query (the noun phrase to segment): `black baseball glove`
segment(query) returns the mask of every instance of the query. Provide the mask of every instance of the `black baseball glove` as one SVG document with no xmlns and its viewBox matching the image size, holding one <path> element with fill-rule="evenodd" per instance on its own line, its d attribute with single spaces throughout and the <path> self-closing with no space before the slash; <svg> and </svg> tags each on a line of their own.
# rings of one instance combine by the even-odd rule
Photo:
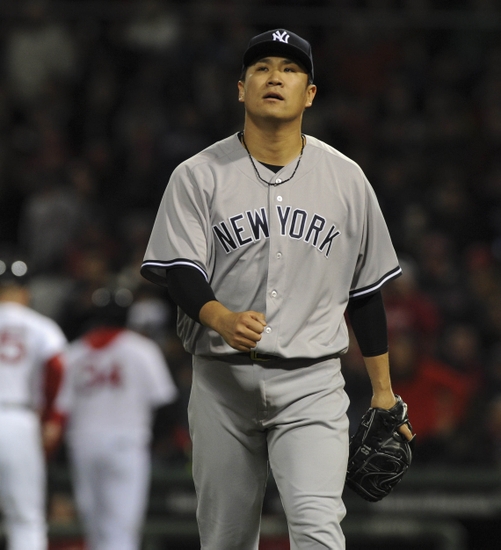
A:
<svg viewBox="0 0 501 550">
<path fill-rule="evenodd" d="M 414 438 L 410 441 L 397 430 L 406 423 L 412 431 L 407 412 L 407 406 L 399 396 L 397 396 L 397 402 L 391 409 L 369 408 L 362 418 L 359 427 L 350 440 L 348 466 L 345 484 L 367 501 L 376 502 L 387 496 L 400 481 L 408 469 L 411 463 Z"/>
</svg>

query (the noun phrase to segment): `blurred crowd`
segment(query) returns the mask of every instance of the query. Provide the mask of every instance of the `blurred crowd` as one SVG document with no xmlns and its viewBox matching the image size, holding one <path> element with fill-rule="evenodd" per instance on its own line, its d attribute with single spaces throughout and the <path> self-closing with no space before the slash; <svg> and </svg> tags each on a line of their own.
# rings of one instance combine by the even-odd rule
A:
<svg viewBox="0 0 501 550">
<path fill-rule="evenodd" d="M 312 41 L 318 92 L 314 107 L 305 114 L 304 132 L 324 140 L 359 163 L 376 190 L 405 274 L 385 289 L 394 388 L 408 403 L 417 438 L 416 460 L 428 463 L 453 463 L 501 466 L 501 34 L 499 25 L 433 23 L 436 10 L 443 16 L 452 4 L 477 21 L 498 20 L 501 14 L 494 1 L 348 0 L 334 3 L 359 15 L 339 22 L 304 23 L 288 19 L 284 25 Z M 21 250 L 35 273 L 31 281 L 34 308 L 58 321 L 70 341 L 78 337 L 92 313 L 96 293 L 100 288 L 127 289 L 133 298 L 128 313 L 129 325 L 153 338 L 163 347 L 181 396 L 179 411 L 184 411 L 190 386 L 190 361 L 175 335 L 175 310 L 165 291 L 144 281 L 138 273 L 157 207 L 173 167 L 209 144 L 241 129 L 243 113 L 236 97 L 242 52 L 252 34 L 283 25 L 251 18 L 238 0 L 115 1 L 110 12 L 86 10 L 81 18 L 58 13 L 58 2 L 34 0 L 16 3 L 17 8 L 0 19 L 0 248 Z M 354 423 L 369 403 L 369 384 L 354 338 L 343 363 Z M 162 426 L 157 430 L 155 456 L 160 462 L 189 458 L 185 418 L 180 412 L 169 438 L 162 438 Z M 286 2 L 261 0 L 253 3 L 253 14 L 270 6 L 319 9 L 328 8 L 333 2 Z M 409 15 L 412 25 L 375 23 L 370 13 Z"/>
</svg>

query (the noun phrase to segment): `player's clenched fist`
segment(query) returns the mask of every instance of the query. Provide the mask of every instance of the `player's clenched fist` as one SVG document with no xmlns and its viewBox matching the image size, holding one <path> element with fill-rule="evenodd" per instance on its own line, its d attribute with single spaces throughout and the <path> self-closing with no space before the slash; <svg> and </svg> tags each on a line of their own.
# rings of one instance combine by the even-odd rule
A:
<svg viewBox="0 0 501 550">
<path fill-rule="evenodd" d="M 200 319 L 202 323 L 218 332 L 229 345 L 235 349 L 240 351 L 247 352 L 254 348 L 261 339 L 262 333 L 266 324 L 265 317 L 263 313 L 253 311 L 237 312 L 233 312 L 217 301 L 210 301 L 204 305 L 200 311 Z"/>
</svg>

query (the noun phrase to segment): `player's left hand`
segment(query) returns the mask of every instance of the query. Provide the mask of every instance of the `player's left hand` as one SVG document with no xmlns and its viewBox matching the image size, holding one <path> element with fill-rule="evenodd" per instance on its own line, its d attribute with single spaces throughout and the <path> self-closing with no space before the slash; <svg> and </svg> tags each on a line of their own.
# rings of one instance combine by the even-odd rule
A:
<svg viewBox="0 0 501 550">
<path fill-rule="evenodd" d="M 371 402 L 371 407 L 389 410 L 397 403 L 397 399 L 393 392 L 386 392 L 382 394 L 373 395 Z M 408 424 L 403 424 L 398 430 L 409 442 L 414 436 Z"/>
<path fill-rule="evenodd" d="M 349 456 L 346 480 L 347 485 L 366 500 L 373 502 L 379 501 L 391 492 L 400 481 L 407 471 L 412 461 L 413 441 L 407 440 L 406 436 L 399 433 L 404 426 L 412 430 L 407 413 L 407 406 L 400 397 L 395 396 L 396 401 L 393 407 L 389 409 L 377 407 L 371 407 L 363 416 L 355 433 L 350 439 Z"/>
</svg>

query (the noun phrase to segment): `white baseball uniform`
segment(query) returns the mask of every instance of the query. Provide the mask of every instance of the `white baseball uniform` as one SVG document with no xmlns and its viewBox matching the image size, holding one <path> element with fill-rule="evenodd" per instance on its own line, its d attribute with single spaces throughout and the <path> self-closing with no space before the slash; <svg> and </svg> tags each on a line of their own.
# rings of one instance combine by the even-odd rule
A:
<svg viewBox="0 0 501 550">
<path fill-rule="evenodd" d="M 63 351 L 66 339 L 60 327 L 52 320 L 22 305 L 11 302 L 1 302 L 0 307 L 0 505 L 4 514 L 9 550 L 45 550 L 47 546 L 47 533 L 45 503 L 45 463 L 41 440 L 40 411 L 44 405 L 44 369 L 48 362 Z"/>
<path fill-rule="evenodd" d="M 348 446 L 347 398 L 338 357 L 348 348 L 348 334 L 344 314 L 349 298 L 372 294 L 401 272 L 375 193 L 358 165 L 332 147 L 308 135 L 300 164 L 297 158 L 276 173 L 254 160 L 264 182 L 259 179 L 237 134 L 215 144 L 179 165 L 172 174 L 158 212 L 141 269 L 152 280 L 161 283 L 168 268 L 187 266 L 198 270 L 208 280 L 218 300 L 232 311 L 254 310 L 265 314 L 267 325 L 255 351 L 283 358 L 263 363 L 235 352 L 219 334 L 180 312 L 177 327 L 186 349 L 194 355 L 194 374 L 189 413 L 193 445 L 194 477 L 198 495 L 198 518 L 203 549 L 217 550 L 256 550 L 258 542 L 259 521 L 269 462 L 278 485 L 288 520 L 292 550 L 326 548 L 340 550 L 346 546 L 339 524 L 345 512 L 341 497 L 345 477 Z"/>
<path fill-rule="evenodd" d="M 57 403 L 57 409 L 68 415 L 67 437 L 73 467 L 76 501 L 85 526 L 89 550 L 140 550 L 140 531 L 146 507 L 150 469 L 149 443 L 151 438 L 151 423 L 154 409 L 177 399 L 177 390 L 161 350 L 155 342 L 129 329 L 96 328 L 71 344 L 66 353 L 67 372 Z"/>
</svg>

